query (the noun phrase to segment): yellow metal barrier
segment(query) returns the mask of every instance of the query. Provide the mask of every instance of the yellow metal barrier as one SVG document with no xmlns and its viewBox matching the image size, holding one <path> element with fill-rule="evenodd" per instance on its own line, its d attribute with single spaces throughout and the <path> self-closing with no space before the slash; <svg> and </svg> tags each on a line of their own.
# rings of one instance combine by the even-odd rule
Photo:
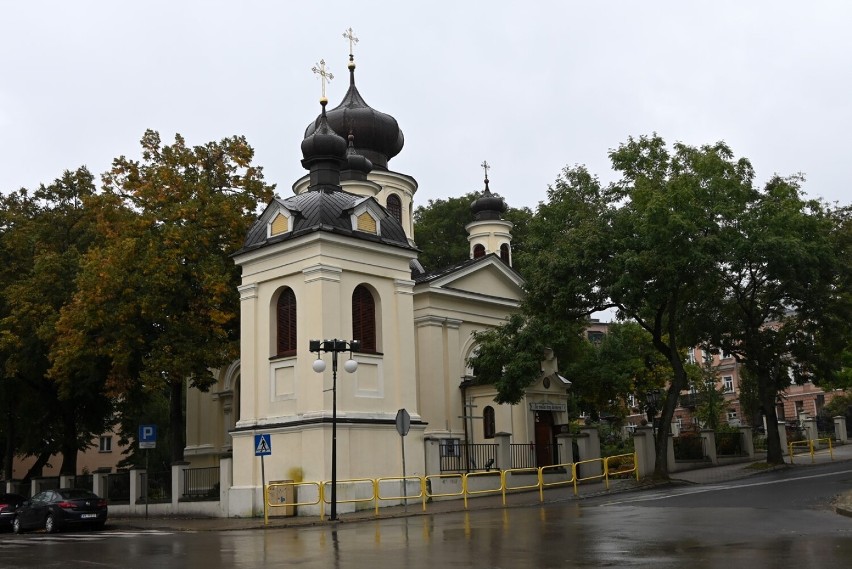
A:
<svg viewBox="0 0 852 569">
<path fill-rule="evenodd" d="M 503 490 L 503 477 L 500 471 L 486 471 L 484 472 L 473 472 L 463 475 L 462 481 L 465 509 L 467 509 L 468 503 L 468 495 L 490 494 L 504 491 Z M 496 477 L 500 482 L 500 487 L 493 489 L 477 490 L 473 491 L 469 489 L 469 480 L 472 478 L 487 477 L 485 476 Z"/>
<path fill-rule="evenodd" d="M 322 483 L 316 482 L 284 482 L 280 483 L 270 483 L 264 489 L 264 519 L 265 525 L 268 524 L 269 508 L 288 507 L 315 505 L 319 504 L 323 499 L 323 488 Z M 296 490 L 300 487 L 313 487 L 317 488 L 317 499 L 313 501 L 301 502 L 294 501 L 287 503 L 269 503 L 269 493 L 271 488 L 282 488 L 286 490 L 287 487 L 293 488 L 294 496 L 298 495 Z"/>
<path fill-rule="evenodd" d="M 426 511 L 426 479 L 419 476 L 408 476 L 404 477 L 385 477 L 376 479 L 376 495 L 375 512 L 378 517 L 379 513 L 379 500 L 395 500 L 418 499 L 422 500 L 422 510 Z M 383 496 L 381 493 L 381 482 L 398 482 L 402 485 L 410 480 L 418 482 L 419 492 L 408 496 L 406 492 L 399 496 Z M 407 491 L 407 484 L 405 489 Z"/>
<path fill-rule="evenodd" d="M 575 483 L 576 473 L 572 462 L 563 464 L 544 466 L 539 468 L 540 488 L 539 486 L 540 501 L 543 502 L 544 500 L 543 492 L 545 487 L 553 487 Z M 560 473 L 563 471 L 570 472 L 571 477 L 566 480 L 558 480 L 554 482 L 545 482 L 544 477 L 547 470 L 554 470 Z"/>
<path fill-rule="evenodd" d="M 602 478 L 606 478 L 606 472 L 604 459 L 599 458 L 597 459 L 593 459 L 577 462 L 573 464 L 574 472 L 573 481 L 574 479 L 574 491 L 575 495 L 578 495 L 578 483 L 580 482 Z M 577 474 L 578 470 L 578 467 L 584 464 L 591 464 L 594 463 L 600 463 L 601 467 L 601 473 L 596 475 L 579 478 Z"/>
<path fill-rule="evenodd" d="M 631 454 L 616 455 L 604 458 L 604 467 L 606 475 L 607 489 L 609 488 L 608 482 L 609 480 L 609 476 L 615 476 L 624 474 L 635 473 L 635 479 L 639 482 L 638 457 L 635 452 Z M 625 459 L 629 459 L 632 464 L 632 468 L 618 468 L 614 471 L 610 471 L 610 461 L 618 462 L 617 466 L 624 463 Z"/>
<path fill-rule="evenodd" d="M 501 471 L 502 502 L 505 507 L 506 503 L 506 495 L 507 491 L 520 490 L 540 489 L 542 484 L 541 469 L 539 468 L 529 467 L 527 468 L 509 469 Z M 536 474 L 536 483 L 533 485 L 509 486 L 507 482 L 507 474 L 516 474 L 520 475 L 525 474 Z"/>
<path fill-rule="evenodd" d="M 337 480 L 338 490 L 337 503 L 359 503 L 375 501 L 377 493 L 377 482 L 375 479 L 363 478 L 358 478 L 354 479 Z M 353 486 L 359 483 L 368 483 L 370 486 L 371 492 L 369 497 L 363 498 L 340 499 L 340 487 L 348 485 Z M 324 490 L 323 502 L 330 505 L 330 501 L 325 500 L 325 496 L 329 493 Z M 323 486 L 330 485 L 330 481 L 323 482 Z M 324 506 L 323 508 L 323 518 L 324 516 Z"/>
<path fill-rule="evenodd" d="M 794 464 L 794 446 L 807 446 L 813 464 L 815 460 L 815 443 L 826 442 L 828 446 L 828 449 L 831 460 L 833 461 L 833 455 L 832 438 L 821 438 L 823 439 L 818 439 L 802 441 L 793 441 L 788 444 L 791 464 Z"/>
<path fill-rule="evenodd" d="M 459 497 L 463 496 L 465 488 L 464 483 L 464 474 L 458 473 L 450 474 L 429 475 L 425 477 L 426 494 L 427 498 L 438 497 Z M 459 479 L 461 489 L 459 492 L 447 493 L 436 493 L 431 490 L 431 481 L 441 479 L 452 479 L 454 478 Z"/>
</svg>

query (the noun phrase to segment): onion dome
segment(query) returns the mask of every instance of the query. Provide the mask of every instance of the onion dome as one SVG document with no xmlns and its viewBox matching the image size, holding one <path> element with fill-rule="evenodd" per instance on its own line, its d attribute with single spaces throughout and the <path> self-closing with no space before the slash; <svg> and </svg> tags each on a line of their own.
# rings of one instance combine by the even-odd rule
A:
<svg viewBox="0 0 852 569">
<path fill-rule="evenodd" d="M 320 100 L 322 107 L 318 128 L 304 139 L 301 144 L 301 148 L 303 156 L 302 165 L 310 171 L 310 188 L 333 186 L 339 187 L 340 181 L 340 171 L 346 161 L 347 144 L 345 139 L 335 133 L 328 125 L 325 108 L 328 100 L 324 98 Z"/>
<path fill-rule="evenodd" d="M 477 221 L 486 220 L 502 219 L 500 215 L 507 210 L 507 206 L 503 198 L 496 194 L 491 193 L 489 187 L 489 181 L 487 177 L 484 180 L 485 188 L 481 196 L 472 202 L 471 209 Z"/>
<path fill-rule="evenodd" d="M 333 131 L 342 136 L 352 132 L 357 136 L 356 152 L 370 160 L 376 169 L 387 170 L 388 161 L 400 152 L 404 144 L 404 136 L 395 118 L 372 108 L 366 103 L 356 87 L 354 78 L 355 64 L 351 54 L 348 67 L 350 71 L 350 86 L 341 103 L 327 113 L 328 124 Z M 306 138 L 320 128 L 321 118 L 320 116 L 307 127 L 305 134 Z"/>
<path fill-rule="evenodd" d="M 366 180 L 369 172 L 373 170 L 373 165 L 371 161 L 362 155 L 357 153 L 354 144 L 354 136 L 351 132 L 348 137 L 348 147 L 346 153 L 346 163 L 344 166 L 344 171 L 341 175 L 341 179 L 358 180 Z"/>
</svg>

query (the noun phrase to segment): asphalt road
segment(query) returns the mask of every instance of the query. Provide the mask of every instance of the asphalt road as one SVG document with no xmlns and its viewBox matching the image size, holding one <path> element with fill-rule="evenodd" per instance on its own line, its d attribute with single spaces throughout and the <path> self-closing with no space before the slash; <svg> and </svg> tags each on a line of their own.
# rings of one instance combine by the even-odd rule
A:
<svg viewBox="0 0 852 569">
<path fill-rule="evenodd" d="M 540 506 L 429 515 L 285 529 L 217 532 L 119 532 L 0 535 L 0 567 L 31 568 L 217 569 L 222 568 L 425 568 L 466 567 L 499 568 L 592 567 L 717 568 L 852 567 L 852 519 L 835 514 L 829 505 L 833 496 L 852 489 L 852 467 L 848 462 L 808 468 L 774 472 L 723 485 L 670 487 Z"/>
</svg>

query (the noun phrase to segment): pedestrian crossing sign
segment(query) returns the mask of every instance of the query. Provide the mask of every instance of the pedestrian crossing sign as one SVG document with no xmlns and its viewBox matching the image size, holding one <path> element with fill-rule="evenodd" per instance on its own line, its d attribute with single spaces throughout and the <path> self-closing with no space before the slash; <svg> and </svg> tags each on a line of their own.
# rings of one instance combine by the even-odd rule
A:
<svg viewBox="0 0 852 569">
<path fill-rule="evenodd" d="M 271 455 L 271 436 L 268 434 L 259 434 L 255 436 L 254 440 L 255 448 L 255 456 L 262 456 Z"/>
</svg>

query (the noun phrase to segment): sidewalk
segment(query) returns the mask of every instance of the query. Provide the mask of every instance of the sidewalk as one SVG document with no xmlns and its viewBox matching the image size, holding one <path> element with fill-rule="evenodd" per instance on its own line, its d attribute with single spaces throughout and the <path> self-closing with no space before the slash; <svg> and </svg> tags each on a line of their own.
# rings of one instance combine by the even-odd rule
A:
<svg viewBox="0 0 852 569">
<path fill-rule="evenodd" d="M 178 531 L 223 531 L 294 527 L 307 527 L 334 523 L 316 516 L 306 517 L 272 517 L 265 526 L 263 517 L 245 518 L 231 518 L 143 517 L 110 517 L 107 529 Z M 460 499 L 429 502 L 424 513 L 421 503 L 413 500 L 407 507 L 400 506 L 381 508 L 377 517 L 373 508 L 339 515 L 339 524 L 370 520 L 464 511 L 464 501 Z M 741 463 L 673 473 L 665 484 L 716 484 L 733 481 L 765 472 L 767 468 L 753 468 L 754 463 Z M 633 491 L 659 485 L 655 483 L 643 480 L 638 482 L 634 479 L 610 480 L 610 489 L 606 490 L 603 483 L 580 484 L 579 496 L 575 497 L 572 486 L 544 490 L 544 503 L 552 503 L 574 501 L 594 496 Z M 809 454 L 796 455 L 792 465 L 788 456 L 786 466 L 778 466 L 771 469 L 806 468 L 812 465 L 832 462 L 827 450 L 816 453 L 812 460 Z M 532 506 L 540 503 L 538 491 L 510 492 L 506 497 L 506 507 Z M 469 498 L 469 511 L 503 508 L 502 495 L 496 494 Z M 852 491 L 838 498 L 834 506 L 837 513 L 852 517 Z M 852 460 L 852 443 L 835 447 L 833 451 L 835 462 Z"/>
</svg>

